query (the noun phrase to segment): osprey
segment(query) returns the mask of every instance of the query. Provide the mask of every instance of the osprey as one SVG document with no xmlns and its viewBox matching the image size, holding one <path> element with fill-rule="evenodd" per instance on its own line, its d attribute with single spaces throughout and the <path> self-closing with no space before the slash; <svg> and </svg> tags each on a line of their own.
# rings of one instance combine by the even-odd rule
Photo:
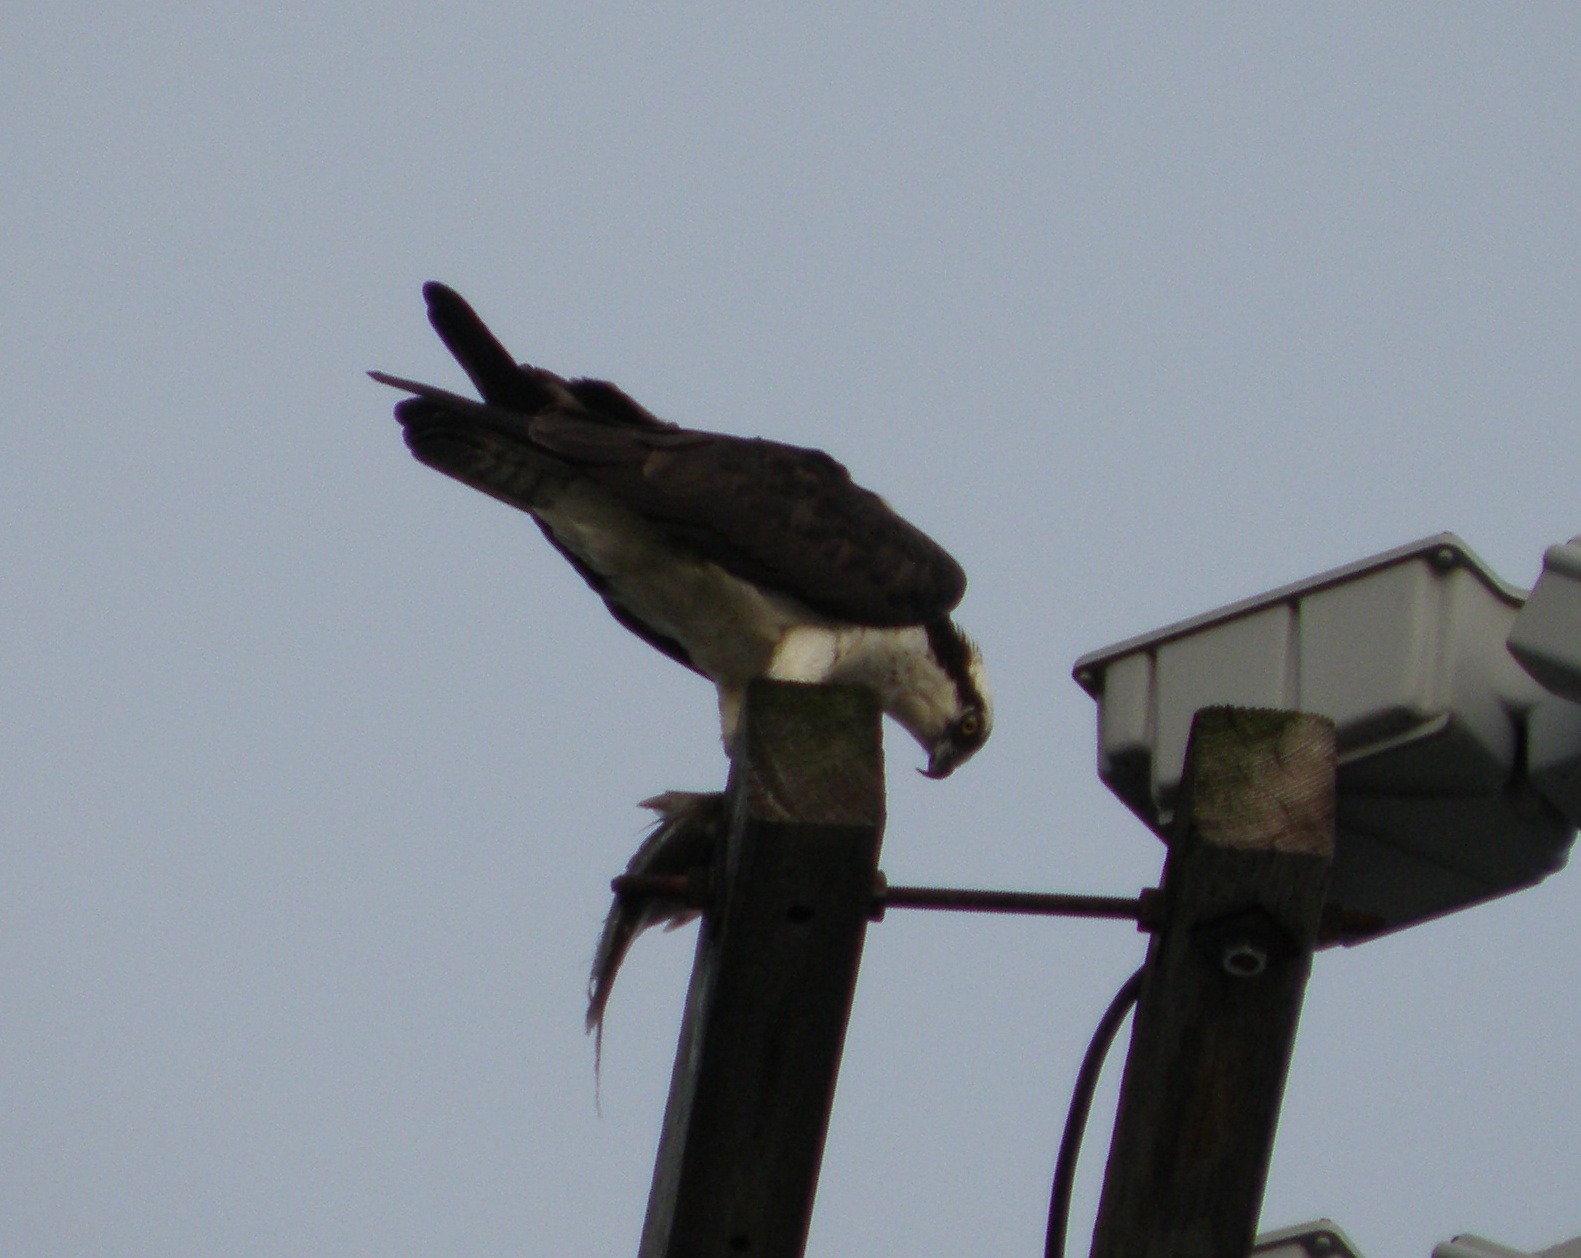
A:
<svg viewBox="0 0 1581 1258">
<path fill-rule="evenodd" d="M 413 394 L 394 408 L 411 451 L 423 463 L 529 513 L 549 540 L 603 599 L 616 620 L 660 650 L 715 683 L 726 749 L 732 744 L 746 687 L 753 677 L 865 685 L 927 752 L 926 776 L 943 779 L 985 743 L 993 722 L 977 650 L 949 617 L 967 584 L 961 568 L 944 550 L 850 478 L 848 470 L 822 451 L 691 430 L 660 420 L 609 382 L 562 377 L 513 360 L 462 297 L 440 283 L 424 286 L 430 322 L 482 395 L 482 402 L 374 371 L 373 378 Z M 627 868 L 630 873 L 678 873 L 710 861 L 725 823 L 722 795 L 667 792 L 645 803 L 660 819 Z M 638 933 L 654 923 L 681 924 L 695 914 L 683 903 L 615 899 L 597 948 L 589 988 L 588 1027 L 598 1030 L 620 962 Z"/>
<path fill-rule="evenodd" d="M 977 650 L 949 616 L 966 589 L 963 570 L 942 548 L 891 510 L 878 496 L 854 484 L 846 468 L 822 451 L 688 429 L 660 420 L 608 381 L 562 377 L 514 360 L 461 297 L 444 285 L 424 286 L 430 323 L 482 395 L 482 402 L 375 371 L 372 378 L 413 394 L 394 408 L 412 454 L 427 465 L 530 514 L 548 539 L 602 598 L 619 623 L 716 685 L 724 744 L 731 747 L 747 683 L 754 678 L 864 685 L 927 752 L 926 776 L 943 779 L 985 743 L 993 721 Z"/>
</svg>

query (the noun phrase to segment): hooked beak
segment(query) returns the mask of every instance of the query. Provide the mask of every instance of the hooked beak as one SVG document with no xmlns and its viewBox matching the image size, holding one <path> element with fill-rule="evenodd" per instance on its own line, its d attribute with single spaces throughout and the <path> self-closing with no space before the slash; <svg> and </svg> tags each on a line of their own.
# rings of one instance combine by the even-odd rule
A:
<svg viewBox="0 0 1581 1258">
<path fill-rule="evenodd" d="M 929 762 L 925 768 L 918 768 L 919 773 L 932 780 L 941 780 L 949 776 L 959 764 L 961 759 L 958 748 L 946 741 L 935 746 L 930 755 Z"/>
</svg>

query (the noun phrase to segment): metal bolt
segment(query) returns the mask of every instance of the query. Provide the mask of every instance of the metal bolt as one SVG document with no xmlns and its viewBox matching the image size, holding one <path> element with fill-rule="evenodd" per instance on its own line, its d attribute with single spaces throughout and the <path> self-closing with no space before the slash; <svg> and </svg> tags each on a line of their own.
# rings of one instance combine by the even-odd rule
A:
<svg viewBox="0 0 1581 1258">
<path fill-rule="evenodd" d="M 1309 1253 L 1320 1255 L 1331 1253 L 1335 1247 L 1335 1239 L 1330 1233 L 1320 1232 L 1310 1238 L 1308 1246 Z"/>
<path fill-rule="evenodd" d="M 1267 951 L 1246 940 L 1240 940 L 1227 944 L 1221 956 L 1221 964 L 1226 972 L 1238 978 L 1248 978 L 1257 976 L 1267 969 L 1269 959 Z"/>
</svg>

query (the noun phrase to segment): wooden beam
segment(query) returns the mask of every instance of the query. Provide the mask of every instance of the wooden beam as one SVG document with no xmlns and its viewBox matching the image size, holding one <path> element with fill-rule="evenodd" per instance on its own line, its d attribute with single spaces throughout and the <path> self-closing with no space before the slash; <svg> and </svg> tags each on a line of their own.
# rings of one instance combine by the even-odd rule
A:
<svg viewBox="0 0 1581 1258">
<path fill-rule="evenodd" d="M 717 866 L 715 905 L 702 924 L 640 1248 L 640 1258 L 714 1258 L 741 1253 L 756 1258 L 798 1258 L 803 1252 L 860 955 L 872 904 L 884 815 L 880 714 L 875 698 L 864 689 L 753 682 L 745 705 L 729 788 L 733 825 Z"/>
<path fill-rule="evenodd" d="M 1199 711 L 1193 725 L 1182 798 L 1163 878 L 1165 926 L 1150 946 L 1094 1237 L 1093 1258 L 1244 1258 L 1253 1243 L 1286 1074 L 1316 938 L 1333 850 L 1335 746 L 1333 724 L 1324 718 L 1296 712 L 1216 708 Z"/>
</svg>

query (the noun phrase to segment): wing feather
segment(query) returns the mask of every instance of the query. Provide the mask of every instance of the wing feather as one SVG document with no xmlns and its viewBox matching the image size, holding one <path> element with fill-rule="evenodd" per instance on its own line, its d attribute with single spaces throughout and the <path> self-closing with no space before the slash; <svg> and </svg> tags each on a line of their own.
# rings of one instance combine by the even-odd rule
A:
<svg viewBox="0 0 1581 1258">
<path fill-rule="evenodd" d="M 879 496 L 855 484 L 844 466 L 823 452 L 764 440 L 687 430 L 660 420 L 613 385 L 592 379 L 567 382 L 552 373 L 515 362 L 466 303 L 442 284 L 425 285 L 432 323 L 486 400 L 482 404 L 427 386 L 373 372 L 376 379 L 419 395 L 396 409 L 418 459 L 512 505 L 531 510 L 535 477 L 583 474 L 661 533 L 664 538 L 735 575 L 795 597 L 820 614 L 851 623 L 891 626 L 925 623 L 946 615 L 964 596 L 964 571 L 943 548 L 892 510 Z"/>
<path fill-rule="evenodd" d="M 942 547 L 892 510 L 879 496 L 855 484 L 844 466 L 824 452 L 770 441 L 695 432 L 626 434 L 591 427 L 557 415 L 532 425 L 538 444 L 570 461 L 672 539 L 741 578 L 793 595 L 816 611 L 840 620 L 883 627 L 921 623 L 946 615 L 964 595 L 966 579 L 961 567 Z"/>
</svg>

